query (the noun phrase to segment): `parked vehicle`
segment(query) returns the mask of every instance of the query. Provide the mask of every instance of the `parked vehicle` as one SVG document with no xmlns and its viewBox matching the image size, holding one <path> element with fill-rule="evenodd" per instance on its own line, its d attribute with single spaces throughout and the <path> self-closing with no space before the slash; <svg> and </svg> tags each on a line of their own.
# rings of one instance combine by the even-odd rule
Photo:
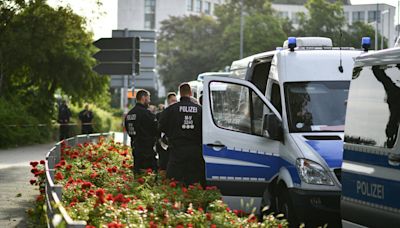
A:
<svg viewBox="0 0 400 228">
<path fill-rule="evenodd" d="M 217 185 L 233 207 L 243 206 L 243 199 L 261 207 L 268 206 L 267 212 L 274 211 L 283 212 L 292 223 L 318 221 L 323 222 L 336 221 L 340 223 L 340 203 L 341 185 L 340 180 L 342 160 L 343 136 L 347 96 L 355 58 L 363 52 L 352 48 L 334 48 L 330 39 L 316 37 L 296 39 L 292 37 L 287 40 L 282 48 L 248 57 L 232 63 L 230 77 L 205 76 L 203 86 L 203 151 L 206 162 L 206 174 L 208 182 Z"/>
<path fill-rule="evenodd" d="M 351 82 L 347 111 L 344 145 L 344 154 L 342 170 L 342 194 L 341 207 L 343 227 L 400 227 L 400 141 L 399 135 L 400 113 L 400 48 L 392 48 L 369 54 L 365 54 L 357 58 L 353 72 L 353 78 Z"/>
</svg>

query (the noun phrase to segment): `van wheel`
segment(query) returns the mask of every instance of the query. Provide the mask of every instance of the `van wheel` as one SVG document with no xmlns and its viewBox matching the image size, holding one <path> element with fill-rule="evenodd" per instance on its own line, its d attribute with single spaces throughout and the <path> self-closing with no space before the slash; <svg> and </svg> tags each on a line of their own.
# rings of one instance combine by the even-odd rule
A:
<svg viewBox="0 0 400 228">
<path fill-rule="evenodd" d="M 298 227 L 298 221 L 297 221 L 293 206 L 290 199 L 289 194 L 289 193 L 286 187 L 285 187 L 283 188 L 282 188 L 278 196 L 278 212 L 283 214 L 285 219 L 287 219 L 289 223 L 289 227 Z"/>
</svg>

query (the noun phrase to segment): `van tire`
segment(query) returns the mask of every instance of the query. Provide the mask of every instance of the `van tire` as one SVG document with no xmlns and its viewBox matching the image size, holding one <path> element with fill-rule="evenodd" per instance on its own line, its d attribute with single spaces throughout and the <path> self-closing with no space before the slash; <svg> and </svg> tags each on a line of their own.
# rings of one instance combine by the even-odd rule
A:
<svg viewBox="0 0 400 228">
<path fill-rule="evenodd" d="M 298 227 L 299 223 L 298 223 L 292 203 L 290 197 L 289 193 L 286 187 L 287 186 L 281 186 L 281 191 L 279 191 L 277 207 L 277 211 L 280 215 L 281 212 L 283 214 L 285 219 L 287 219 L 289 223 L 289 227 Z"/>
</svg>

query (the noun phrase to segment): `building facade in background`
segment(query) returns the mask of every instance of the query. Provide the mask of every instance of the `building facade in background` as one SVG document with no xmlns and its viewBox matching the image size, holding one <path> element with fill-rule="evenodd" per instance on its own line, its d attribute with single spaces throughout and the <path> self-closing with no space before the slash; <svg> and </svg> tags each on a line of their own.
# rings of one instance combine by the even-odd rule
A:
<svg viewBox="0 0 400 228">
<path fill-rule="evenodd" d="M 159 31 L 162 21 L 167 19 L 171 16 L 178 16 L 198 15 L 202 14 L 209 15 L 213 15 L 216 6 L 225 2 L 227 0 L 118 0 L 118 29 L 139 30 L 152 30 Z M 375 28 L 377 28 L 379 33 L 387 38 L 389 47 L 393 46 L 398 33 L 395 26 L 395 15 L 396 7 L 385 4 L 374 4 L 352 5 L 347 1 L 344 7 L 344 11 L 347 24 L 351 25 L 355 22 L 359 21 L 370 24 Z M 283 4 L 273 3 L 272 7 L 277 11 L 279 16 L 287 18 L 292 21 L 295 28 L 299 25 L 299 13 L 303 12 L 307 14 L 307 10 L 303 4 Z M 148 89 L 155 89 L 159 91 L 159 96 L 164 96 L 165 92 L 156 72 L 154 75 L 154 81 L 158 83 L 152 88 Z M 274 2 L 286 2 L 277 0 Z M 138 83 L 136 87 L 142 87 Z M 380 41 L 378 44 L 380 48 Z"/>
<path fill-rule="evenodd" d="M 160 22 L 167 19 L 171 16 L 177 16 L 196 15 L 205 14 L 212 15 L 216 5 L 224 2 L 224 0 L 118 0 L 118 29 L 126 29 L 142 30 L 147 29 L 154 30 L 159 30 L 161 25 Z"/>
<path fill-rule="evenodd" d="M 350 25 L 358 21 L 369 24 L 376 28 L 376 22 L 377 24 L 378 32 L 388 39 L 388 43 L 389 47 L 393 47 L 397 36 L 397 33 L 395 23 L 395 19 L 396 7 L 390 5 L 384 4 L 363 4 L 359 5 L 344 5 L 344 15 L 346 19 L 346 23 Z M 280 17 L 288 18 L 293 24 L 295 28 L 299 25 L 299 13 L 307 13 L 307 9 L 303 5 L 281 4 L 272 4 L 272 7 L 277 11 Z"/>
</svg>

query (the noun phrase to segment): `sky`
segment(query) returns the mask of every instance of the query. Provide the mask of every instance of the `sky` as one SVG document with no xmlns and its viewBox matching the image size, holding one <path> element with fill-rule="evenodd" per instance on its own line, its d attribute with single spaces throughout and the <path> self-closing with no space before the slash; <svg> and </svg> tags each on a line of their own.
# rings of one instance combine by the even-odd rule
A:
<svg viewBox="0 0 400 228">
<path fill-rule="evenodd" d="M 48 0 L 49 4 L 54 6 L 57 5 L 68 5 L 78 14 L 87 18 L 88 22 L 88 29 L 94 32 L 94 38 L 98 39 L 102 37 L 111 37 L 111 32 L 113 29 L 117 29 L 117 10 L 118 0 L 99 0 L 102 4 L 102 6 L 97 6 L 96 0 Z M 398 0 L 351 0 L 352 4 L 365 4 L 384 3 L 392 5 L 397 7 L 398 3 Z M 397 22 L 397 15 L 395 20 Z M 169 0 L 162 0 L 167 1 Z"/>
</svg>

